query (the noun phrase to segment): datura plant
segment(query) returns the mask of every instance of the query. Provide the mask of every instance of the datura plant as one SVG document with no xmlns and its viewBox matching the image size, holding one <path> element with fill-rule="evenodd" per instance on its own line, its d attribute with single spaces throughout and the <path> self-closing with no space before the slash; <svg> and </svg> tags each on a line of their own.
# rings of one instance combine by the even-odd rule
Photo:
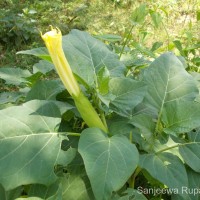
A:
<svg viewBox="0 0 200 200">
<path fill-rule="evenodd" d="M 4 80 L 5 85 L 15 85 L 15 91 L 0 93 L 0 200 L 40 199 L 45 200 L 133 200 L 160 200 L 164 199 L 181 200 L 195 200 L 200 199 L 200 107 L 199 83 L 200 74 L 189 71 L 183 57 L 177 56 L 169 52 L 159 55 L 153 60 L 138 59 L 131 51 L 128 55 L 117 55 L 107 45 L 83 31 L 73 30 L 63 37 L 59 29 L 52 28 L 49 32 L 41 35 L 47 46 L 17 53 L 37 56 L 42 59 L 34 65 L 32 71 L 19 68 L 0 67 L 0 78 Z M 56 71 L 59 76 L 55 76 Z"/>
</svg>

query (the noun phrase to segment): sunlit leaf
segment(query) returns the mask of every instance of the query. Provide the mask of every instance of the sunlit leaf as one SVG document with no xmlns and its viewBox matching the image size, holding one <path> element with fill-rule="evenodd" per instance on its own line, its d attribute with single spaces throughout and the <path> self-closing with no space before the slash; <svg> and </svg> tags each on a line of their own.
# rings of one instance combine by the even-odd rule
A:
<svg viewBox="0 0 200 200">
<path fill-rule="evenodd" d="M 87 174 L 90 180 L 94 194 L 97 200 L 109 199 L 113 191 L 117 191 L 123 186 L 134 171 L 138 163 L 138 152 L 135 145 L 131 144 L 125 136 L 119 135 L 114 136 L 110 138 L 99 129 L 95 128 L 91 128 L 83 131 L 80 139 L 78 148 L 81 155 L 84 161 L 85 166 Z"/>
<path fill-rule="evenodd" d="M 19 68 L 0 68 L 0 78 L 6 81 L 6 84 L 19 85 L 22 83 L 26 83 L 28 82 L 26 78 L 32 75 L 28 70 L 24 70 Z"/>
<path fill-rule="evenodd" d="M 168 186 L 169 188 L 176 189 L 176 187 L 180 194 L 181 192 L 182 186 L 188 187 L 188 180 L 186 171 L 185 167 L 181 161 L 178 157 L 170 153 L 162 152 L 163 153 L 155 154 L 145 154 L 140 156 L 140 164 L 139 164 L 141 168 L 146 169 L 151 176 L 156 179 Z"/>
<path fill-rule="evenodd" d="M 57 178 L 54 172 L 54 166 L 57 162 L 61 149 L 61 139 L 56 132 L 56 128 L 61 120 L 61 114 L 59 108 L 54 103 L 46 101 L 31 101 L 20 106 L 14 106 L 0 111 L 0 169 L 3 173 L 0 174 L 0 182 L 7 191 L 21 185 L 36 183 L 48 185 L 54 182 Z"/>
</svg>

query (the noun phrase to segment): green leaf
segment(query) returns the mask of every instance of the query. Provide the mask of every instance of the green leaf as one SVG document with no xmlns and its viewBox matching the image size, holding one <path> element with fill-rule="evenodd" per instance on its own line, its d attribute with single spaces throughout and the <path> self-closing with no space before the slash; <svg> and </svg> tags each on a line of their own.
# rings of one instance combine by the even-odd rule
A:
<svg viewBox="0 0 200 200">
<path fill-rule="evenodd" d="M 199 127 L 200 121 L 200 103 L 188 101 L 173 101 L 166 104 L 163 111 L 162 121 L 164 122 L 165 126 L 164 131 L 169 134 L 183 133 L 188 132 L 195 128 Z"/>
<path fill-rule="evenodd" d="M 95 199 L 93 193 L 92 194 L 92 189 L 88 178 L 85 171 L 84 166 L 75 166 L 74 168 L 70 170 L 70 172 L 67 177 L 63 178 L 62 181 L 63 190 L 62 195 L 63 199 L 72 200 L 88 200 Z"/>
<path fill-rule="evenodd" d="M 162 21 L 162 17 L 160 13 L 154 11 L 150 11 L 151 18 L 155 27 L 158 28 Z"/>
<path fill-rule="evenodd" d="M 195 172 L 192 170 L 188 168 L 187 170 L 188 182 L 188 187 L 186 187 L 183 185 L 181 192 L 183 195 L 184 196 L 176 195 L 172 195 L 172 200 L 199 200 L 200 196 L 199 187 L 200 189 L 200 174 Z"/>
<path fill-rule="evenodd" d="M 192 132 L 188 133 L 188 136 L 190 140 L 191 144 L 187 144 L 179 146 L 179 151 L 181 155 L 188 166 L 189 165 L 194 171 L 199 172 L 200 172 L 200 154 L 199 150 L 200 146 L 200 132 L 199 130 L 196 132 Z M 191 121 L 192 123 L 192 120 Z"/>
<path fill-rule="evenodd" d="M 134 171 L 138 163 L 138 152 L 135 145 L 131 144 L 126 137 L 119 135 L 114 136 L 110 138 L 99 129 L 95 128 L 91 128 L 83 131 L 80 138 L 79 145 L 78 149 L 84 161 L 85 166 L 87 174 L 90 180 L 95 197 L 98 200 L 105 200 L 110 199 L 113 191 L 117 191 L 123 186 Z"/>
<path fill-rule="evenodd" d="M 19 85 L 22 83 L 26 83 L 28 82 L 26 78 L 32 75 L 28 70 L 24 70 L 19 68 L 0 68 L 0 78 L 6 81 L 6 84 Z"/>
<path fill-rule="evenodd" d="M 199 150 L 200 146 L 200 141 L 199 143 L 189 144 L 182 146 L 179 147 L 179 151 L 181 155 L 186 163 L 187 164 L 195 171 L 198 172 L 200 172 L 200 154 Z"/>
<path fill-rule="evenodd" d="M 144 22 L 145 18 L 148 13 L 148 9 L 147 11 L 146 6 L 145 4 L 142 4 L 134 10 L 131 17 L 131 20 L 133 24 L 142 24 Z"/>
<path fill-rule="evenodd" d="M 56 100 L 56 97 L 58 93 L 59 93 L 66 89 L 60 80 L 41 80 L 36 83 L 28 93 L 25 100 L 28 101 L 35 99 L 44 100 Z"/>
<path fill-rule="evenodd" d="M 67 151 L 60 151 L 59 155 L 57 159 L 57 162 L 61 165 L 66 166 L 73 161 L 74 158 L 76 157 L 77 149 L 73 148 L 70 147 Z"/>
<path fill-rule="evenodd" d="M 178 99 L 181 100 L 194 100 L 198 93 L 198 89 L 195 81 L 192 76 L 188 74 L 181 62 L 176 56 L 171 53 L 165 53 L 155 60 L 148 68 L 144 70 L 143 79 L 148 87 L 148 92 L 145 99 L 145 104 L 156 109 L 160 115 L 162 114 L 164 105 L 168 102 L 172 102 Z"/>
<path fill-rule="evenodd" d="M 46 101 L 31 101 L 19 106 L 14 106 L 0 111 L 0 171 L 4 173 L 0 173 L 0 182 L 6 190 L 10 190 L 21 185 L 36 183 L 41 184 L 48 185 L 54 182 L 57 178 L 54 172 L 54 166 L 57 162 L 61 148 L 61 140 L 56 132 L 56 128 L 61 120 L 61 114 L 58 108 L 54 103 Z"/>
<path fill-rule="evenodd" d="M 155 154 L 145 154 L 140 156 L 140 167 L 147 170 L 152 177 L 158 180 L 172 189 L 177 188 L 179 192 L 181 191 L 182 187 L 183 186 L 187 187 L 188 185 L 188 180 L 186 171 L 184 166 L 180 159 L 176 156 L 170 153 L 164 152 L 163 153 Z"/>
<path fill-rule="evenodd" d="M 200 186 L 200 174 L 193 171 L 194 170 L 188 169 L 187 168 L 187 172 L 189 184 L 188 189 L 190 189 L 191 192 L 193 190 L 192 194 L 187 195 L 189 196 L 191 200 L 199 200 L 200 196 L 199 190 Z"/>
<path fill-rule="evenodd" d="M 117 116 L 118 117 L 113 118 L 111 122 L 109 124 L 109 131 L 112 135 L 123 134 L 121 135 L 126 135 L 132 133 L 133 129 L 133 126 L 130 124 L 128 119 L 126 118 L 121 117 Z"/>
<path fill-rule="evenodd" d="M 132 112 L 135 106 L 139 104 L 143 99 L 145 94 L 146 94 L 146 87 L 143 82 L 136 81 L 132 79 L 126 78 L 114 78 L 110 80 L 109 86 L 109 90 L 113 96 L 113 97 L 110 103 L 110 109 L 111 109 L 117 113 L 122 116 L 129 117 L 133 116 L 132 115 Z"/>
<path fill-rule="evenodd" d="M 181 62 L 185 69 L 188 67 L 187 63 L 184 57 L 182 56 L 177 56 L 177 57 Z M 191 73 L 190 72 L 190 74 L 191 74 Z"/>
<path fill-rule="evenodd" d="M 138 114 L 140 115 L 133 116 L 129 123 L 130 123 L 140 129 L 142 136 L 143 134 L 145 138 L 148 139 L 151 137 L 155 130 L 156 125 L 155 124 L 155 123 L 150 115 L 142 114 Z"/>
<path fill-rule="evenodd" d="M 34 74 L 38 72 L 42 72 L 40 73 L 45 74 L 49 72 L 54 69 L 54 65 L 50 62 L 45 60 L 40 60 L 39 63 L 34 64 L 33 67 L 33 72 Z"/>
<path fill-rule="evenodd" d="M 69 34 L 63 37 L 63 47 L 65 54 L 72 69 L 74 73 L 80 77 L 91 87 L 95 87 L 96 83 L 96 75 L 101 68 L 105 67 L 109 70 L 111 77 L 120 76 L 124 76 L 125 67 L 119 60 L 117 55 L 112 52 L 107 48 L 105 44 L 89 35 L 88 33 L 76 30 L 72 30 Z"/>
<path fill-rule="evenodd" d="M 106 67 L 102 67 L 99 71 L 97 75 L 98 89 L 100 94 L 103 95 L 107 94 L 109 89 L 109 84 L 110 74 L 107 68 Z"/>
<path fill-rule="evenodd" d="M 179 53 L 183 53 L 183 50 L 181 42 L 178 40 L 177 40 L 173 41 L 173 42 L 178 50 L 181 52 Z"/>
<path fill-rule="evenodd" d="M 50 61 L 51 61 L 50 55 L 49 54 L 46 48 L 45 47 L 41 47 L 39 48 L 35 48 L 30 50 L 26 50 L 17 52 L 17 54 L 20 54 L 33 55 L 45 60 Z"/>
<path fill-rule="evenodd" d="M 151 50 L 153 52 L 160 48 L 163 44 L 163 42 L 156 42 L 154 43 L 153 44 Z"/>
</svg>

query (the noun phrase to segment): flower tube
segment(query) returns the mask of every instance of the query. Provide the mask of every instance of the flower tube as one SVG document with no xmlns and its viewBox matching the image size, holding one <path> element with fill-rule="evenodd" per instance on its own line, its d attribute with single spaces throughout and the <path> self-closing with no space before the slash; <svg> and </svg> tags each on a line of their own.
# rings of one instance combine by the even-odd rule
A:
<svg viewBox="0 0 200 200">
<path fill-rule="evenodd" d="M 62 34 L 60 30 L 59 29 L 55 29 L 51 27 L 51 31 L 48 32 L 43 35 L 41 33 L 41 36 L 44 41 L 52 60 L 58 74 L 67 90 L 74 100 L 77 108 L 82 117 L 86 124 L 90 127 L 97 127 L 101 129 L 106 132 L 107 132 L 107 128 L 105 127 L 96 111 L 90 102 L 82 92 L 75 78 L 68 62 L 63 51 L 62 44 Z"/>
</svg>

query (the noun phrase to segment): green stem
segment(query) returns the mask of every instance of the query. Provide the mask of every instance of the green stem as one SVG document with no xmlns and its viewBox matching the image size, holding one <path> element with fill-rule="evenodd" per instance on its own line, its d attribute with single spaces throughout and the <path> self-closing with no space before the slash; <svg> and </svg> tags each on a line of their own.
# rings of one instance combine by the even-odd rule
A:
<svg viewBox="0 0 200 200">
<path fill-rule="evenodd" d="M 96 127 L 101 129 L 106 133 L 108 132 L 107 128 L 104 125 L 98 114 L 94 108 L 91 103 L 87 98 L 81 91 L 80 93 L 77 97 L 73 97 L 76 107 L 81 115 L 81 116 L 85 122 L 89 127 Z"/>
<path fill-rule="evenodd" d="M 135 186 L 135 179 L 140 172 L 141 170 L 141 168 L 137 167 L 135 171 L 129 180 L 129 186 L 130 188 L 134 188 Z"/>
<path fill-rule="evenodd" d="M 158 116 L 158 118 L 156 123 L 155 132 L 154 131 L 155 137 L 158 132 L 159 134 L 159 129 L 161 121 L 161 117 L 162 113 L 160 112 Z"/>
<path fill-rule="evenodd" d="M 62 134 L 68 136 L 73 136 L 80 137 L 82 135 L 80 133 L 66 132 L 59 132 L 59 134 Z"/>
<path fill-rule="evenodd" d="M 82 135 L 79 133 L 75 133 L 70 132 L 66 134 L 68 135 L 66 136 L 75 136 L 80 137 Z"/>
<path fill-rule="evenodd" d="M 171 149 L 176 148 L 182 145 L 180 144 L 179 144 L 169 147 L 163 149 L 156 152 L 155 154 L 158 154 Z"/>
<path fill-rule="evenodd" d="M 105 116 L 104 112 L 101 110 L 100 111 L 100 117 L 106 129 L 108 130 L 108 128 Z"/>
<path fill-rule="evenodd" d="M 173 146 L 162 149 L 156 152 L 155 154 L 158 154 L 171 149 L 186 145 L 193 144 L 200 144 L 200 142 L 190 142 L 188 143 L 181 143 L 174 145 Z"/>
<path fill-rule="evenodd" d="M 100 115 L 101 120 L 106 129 L 108 130 L 108 128 L 106 120 L 104 111 L 101 109 L 101 102 L 99 98 L 95 92 L 95 96 L 94 94 L 93 97 L 94 104 L 96 107 Z"/>
<path fill-rule="evenodd" d="M 131 34 L 134 27 L 134 25 L 131 26 L 133 27 L 131 27 L 129 32 L 123 45 L 122 49 L 120 53 L 119 57 L 120 59 L 124 51 L 125 45 L 127 44 L 129 37 Z"/>
</svg>

